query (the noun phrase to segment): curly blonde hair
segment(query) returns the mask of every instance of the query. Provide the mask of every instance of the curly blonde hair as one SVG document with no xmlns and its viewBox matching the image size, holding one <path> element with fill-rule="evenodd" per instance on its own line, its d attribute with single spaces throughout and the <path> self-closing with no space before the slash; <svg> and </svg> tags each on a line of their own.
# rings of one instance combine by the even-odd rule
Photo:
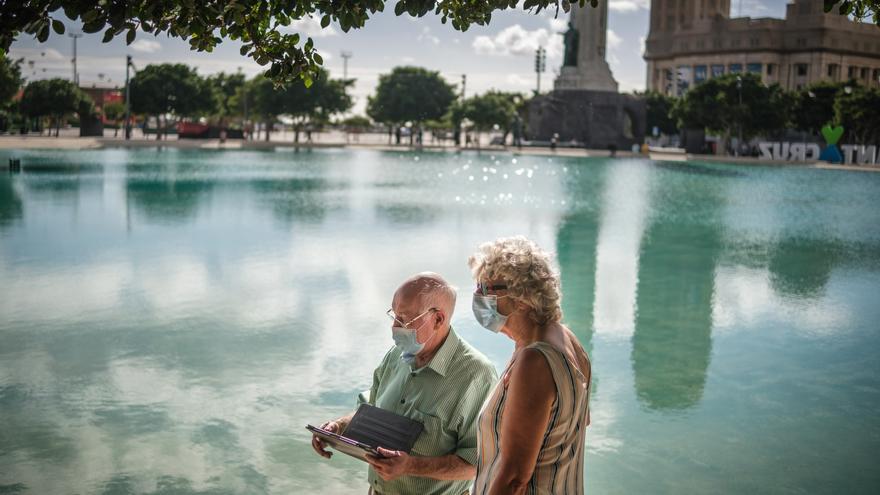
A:
<svg viewBox="0 0 880 495">
<path fill-rule="evenodd" d="M 480 245 L 477 252 L 468 258 L 468 264 L 476 281 L 502 280 L 506 284 L 510 296 L 530 306 L 529 318 L 541 326 L 562 320 L 561 295 L 559 276 L 553 265 L 551 256 L 532 241 L 522 236 L 499 238 L 500 239 Z"/>
</svg>

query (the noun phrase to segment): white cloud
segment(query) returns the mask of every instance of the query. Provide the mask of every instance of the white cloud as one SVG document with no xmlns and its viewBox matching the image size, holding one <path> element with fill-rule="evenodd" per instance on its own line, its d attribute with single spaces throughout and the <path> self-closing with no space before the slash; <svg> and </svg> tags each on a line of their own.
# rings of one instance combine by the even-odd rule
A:
<svg viewBox="0 0 880 495">
<path fill-rule="evenodd" d="M 431 30 L 428 26 L 423 27 L 422 33 L 417 37 L 418 42 L 426 41 L 430 41 L 435 45 L 439 45 L 441 39 L 431 34 Z"/>
<path fill-rule="evenodd" d="M 613 30 L 609 29 L 607 31 L 607 45 L 609 49 L 615 49 L 619 47 L 622 42 L 622 38 L 618 35 Z"/>
<path fill-rule="evenodd" d="M 475 38 L 472 45 L 478 55 L 512 56 L 533 55 L 538 47 L 544 47 L 547 51 L 548 58 L 555 58 L 561 54 L 562 44 L 562 38 L 555 33 L 545 28 L 541 28 L 531 31 L 523 28 L 519 23 L 506 28 L 498 33 L 493 37 L 482 35 Z"/>
<path fill-rule="evenodd" d="M 162 46 L 159 42 L 152 40 L 148 40 L 142 39 L 138 40 L 131 44 L 131 48 L 137 52 L 146 53 L 154 53 L 161 50 Z"/>
<path fill-rule="evenodd" d="M 532 86 L 536 82 L 530 78 L 525 78 L 518 74 L 509 74 L 506 78 L 506 83 L 512 86 L 525 87 L 527 88 Z"/>
<path fill-rule="evenodd" d="M 645 51 L 645 44 L 646 40 L 645 36 L 639 36 L 638 40 L 639 42 L 638 54 L 640 55 L 644 55 Z"/>
<path fill-rule="evenodd" d="M 565 32 L 568 28 L 568 22 L 569 20 L 567 15 L 556 18 L 549 18 L 549 25 L 551 32 Z"/>
<path fill-rule="evenodd" d="M 332 24 L 327 26 L 326 28 L 321 28 L 320 19 L 315 17 L 306 17 L 291 22 L 290 26 L 282 28 L 283 31 L 296 32 L 306 36 L 316 38 L 334 36 L 338 34 Z"/>
<path fill-rule="evenodd" d="M 640 10 L 648 10 L 650 6 L 649 0 L 610 0 L 608 5 L 610 10 L 617 12 L 625 13 L 634 12 Z"/>
</svg>

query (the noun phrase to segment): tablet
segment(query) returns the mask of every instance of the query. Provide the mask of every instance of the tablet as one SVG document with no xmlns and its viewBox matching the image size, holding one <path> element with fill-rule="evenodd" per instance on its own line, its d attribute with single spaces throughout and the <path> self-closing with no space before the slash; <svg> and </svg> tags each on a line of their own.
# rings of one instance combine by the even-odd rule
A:
<svg viewBox="0 0 880 495">
<path fill-rule="evenodd" d="M 340 434 L 331 432 L 308 424 L 306 428 L 325 441 L 333 448 L 347 454 L 365 461 L 366 453 L 382 457 L 377 451 L 378 447 L 409 453 L 424 429 L 423 424 L 405 416 L 367 404 L 361 404 L 345 430 Z"/>
<path fill-rule="evenodd" d="M 383 457 L 376 449 L 368 445 L 335 433 L 307 424 L 306 428 L 320 438 L 330 446 L 336 450 L 366 462 L 366 455 L 369 454 L 379 457 Z"/>
</svg>

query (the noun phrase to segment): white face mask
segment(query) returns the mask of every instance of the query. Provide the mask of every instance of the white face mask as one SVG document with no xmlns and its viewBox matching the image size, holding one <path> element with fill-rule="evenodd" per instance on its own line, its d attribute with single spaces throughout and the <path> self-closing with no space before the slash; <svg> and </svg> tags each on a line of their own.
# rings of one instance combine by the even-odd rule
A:
<svg viewBox="0 0 880 495">
<path fill-rule="evenodd" d="M 424 343 L 418 343 L 417 331 L 423 327 L 428 320 L 427 319 L 415 329 L 408 328 L 398 325 L 392 326 L 392 337 L 396 345 L 401 351 L 401 359 L 410 364 L 414 363 L 417 355 L 424 349 L 425 345 L 433 335 L 427 339 Z M 432 311 L 433 308 L 426 311 L 411 321 L 411 323 Z M 395 323 L 400 323 L 399 320 L 394 319 Z"/>
<path fill-rule="evenodd" d="M 472 307 L 474 315 L 479 324 L 485 328 L 493 332 L 498 333 L 505 324 L 508 318 L 508 315 L 501 315 L 497 309 L 497 296 L 493 295 L 488 295 L 474 294 L 473 297 Z"/>
</svg>

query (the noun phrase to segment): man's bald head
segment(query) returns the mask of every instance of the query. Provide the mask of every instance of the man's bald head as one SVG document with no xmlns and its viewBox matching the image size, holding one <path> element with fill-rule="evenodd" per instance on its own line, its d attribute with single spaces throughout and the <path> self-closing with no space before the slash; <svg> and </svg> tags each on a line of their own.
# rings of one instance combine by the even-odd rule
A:
<svg viewBox="0 0 880 495">
<path fill-rule="evenodd" d="M 430 308 L 437 308 L 445 314 L 448 322 L 451 318 L 455 306 L 456 296 L 455 289 L 439 274 L 432 272 L 424 272 L 414 275 L 402 283 L 394 294 L 393 305 L 396 311 L 416 313 L 408 316 L 413 317 Z"/>
</svg>

